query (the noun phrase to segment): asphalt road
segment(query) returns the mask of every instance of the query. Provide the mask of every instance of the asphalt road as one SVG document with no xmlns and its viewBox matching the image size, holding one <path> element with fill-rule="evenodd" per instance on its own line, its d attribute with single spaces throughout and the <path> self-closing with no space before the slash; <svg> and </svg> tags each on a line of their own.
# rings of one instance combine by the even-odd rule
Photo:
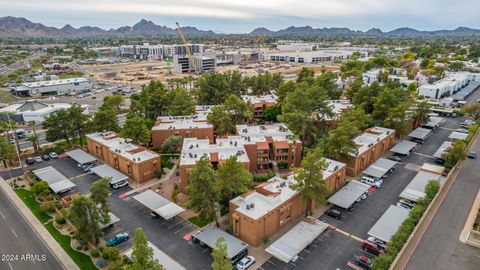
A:
<svg viewBox="0 0 480 270">
<path fill-rule="evenodd" d="M 464 225 L 474 199 L 480 187 L 479 175 L 480 170 L 478 169 L 479 159 L 472 160 L 468 158 L 464 163 L 455 181 L 420 242 L 413 254 L 406 268 L 410 270 L 425 269 L 449 270 L 452 269 L 479 269 L 480 265 L 480 254 L 479 249 L 460 242 L 459 237 Z M 480 154 L 480 144 L 478 140 L 473 149 Z"/>
<path fill-rule="evenodd" d="M 3 191 L 0 191 L 0 256 L 0 269 L 19 270 L 50 270 L 63 269 L 56 258 L 44 244 L 12 203 L 7 198 Z"/>
<path fill-rule="evenodd" d="M 385 179 L 382 187 L 378 190 L 369 192 L 369 197 L 355 206 L 353 210 L 345 213 L 345 217 L 338 221 L 332 218 L 324 216 L 320 217 L 322 221 L 335 226 L 342 231 L 362 239 L 366 239 L 369 230 L 390 206 L 399 200 L 398 196 L 409 183 L 417 173 L 418 168 L 426 162 L 433 163 L 432 155 L 444 141 L 448 139 L 448 135 L 455 129 L 459 127 L 461 119 L 445 118 L 445 122 L 438 128 L 434 130 L 429 138 L 421 145 L 417 145 L 415 152 L 404 158 L 402 164 L 397 164 L 396 170 Z M 354 259 L 354 255 L 365 255 L 369 257 L 374 257 L 360 249 L 362 242 L 337 231 L 330 230 L 316 242 L 314 247 L 307 252 L 305 251 L 300 255 L 301 259 L 294 264 L 286 264 L 274 258 L 272 258 L 260 267 L 263 269 L 352 269 L 347 264 L 348 261 Z M 415 268 L 413 269 L 433 269 L 432 268 Z"/>
</svg>

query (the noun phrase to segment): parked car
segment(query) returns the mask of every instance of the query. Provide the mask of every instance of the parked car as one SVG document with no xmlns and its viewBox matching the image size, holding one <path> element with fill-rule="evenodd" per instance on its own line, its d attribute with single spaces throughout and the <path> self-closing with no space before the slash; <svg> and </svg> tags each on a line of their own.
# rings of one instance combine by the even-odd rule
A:
<svg viewBox="0 0 480 270">
<path fill-rule="evenodd" d="M 155 212 L 152 211 L 150 214 L 151 216 L 151 218 L 156 219 L 160 218 L 160 215 Z"/>
<path fill-rule="evenodd" d="M 85 172 L 89 172 L 94 166 L 94 165 L 90 163 L 85 163 L 87 164 L 78 164 L 79 167 Z"/>
<path fill-rule="evenodd" d="M 129 235 L 127 232 L 123 232 L 116 235 L 112 238 L 107 241 L 107 246 L 112 247 L 116 246 L 126 241 L 128 241 L 129 237 Z"/>
<path fill-rule="evenodd" d="M 51 159 L 55 159 L 59 157 L 58 156 L 55 152 L 51 152 L 47 155 L 49 155 Z"/>
<path fill-rule="evenodd" d="M 365 240 L 362 245 L 362 248 L 363 250 L 375 255 L 379 255 L 385 252 L 385 249 L 376 243 L 368 240 Z"/>
<path fill-rule="evenodd" d="M 43 161 L 41 156 L 37 156 L 35 157 L 34 158 L 35 162 L 37 163 L 41 163 Z"/>
<path fill-rule="evenodd" d="M 28 157 L 26 160 L 26 164 L 30 165 L 35 164 L 35 159 L 31 157 Z"/>
<path fill-rule="evenodd" d="M 376 237 L 371 236 L 367 238 L 367 240 L 377 244 L 378 245 L 385 250 L 387 250 L 386 243 L 381 240 L 374 238 Z"/>
<path fill-rule="evenodd" d="M 402 162 L 402 159 L 400 157 L 396 156 L 391 156 L 387 159 L 397 162 Z"/>
<path fill-rule="evenodd" d="M 369 177 L 365 176 L 364 175 L 361 179 L 361 182 L 371 186 L 373 186 L 377 188 L 380 188 L 383 183 L 383 180 Z"/>
<path fill-rule="evenodd" d="M 468 129 L 463 128 L 459 128 L 455 130 L 458 132 L 463 133 L 468 133 Z"/>
<path fill-rule="evenodd" d="M 326 215 L 336 219 L 338 220 L 341 219 L 342 215 L 342 212 L 340 210 L 334 209 L 328 209 L 330 210 L 326 211 Z"/>
<path fill-rule="evenodd" d="M 373 263 L 372 263 L 371 259 L 366 256 L 362 255 L 358 256 L 355 256 L 355 261 L 357 265 L 365 269 L 371 269 Z"/>
<path fill-rule="evenodd" d="M 356 201 L 357 202 L 361 202 L 359 201 L 363 200 L 367 199 L 368 196 L 367 193 L 363 193 Z"/>
<path fill-rule="evenodd" d="M 122 181 L 112 184 L 112 186 L 114 189 L 118 189 L 129 185 L 127 181 Z"/>
<path fill-rule="evenodd" d="M 246 256 L 239 261 L 236 266 L 236 269 L 240 270 L 244 270 L 247 269 L 255 263 L 255 258 L 252 256 Z"/>
<path fill-rule="evenodd" d="M 412 209 L 415 205 L 415 203 L 413 203 L 404 199 L 401 199 L 401 201 L 400 199 L 398 203 L 397 201 L 397 206 L 403 207 L 405 208 Z"/>
<path fill-rule="evenodd" d="M 470 151 L 468 154 L 468 158 L 473 159 L 477 158 L 476 157 L 476 152 L 474 151 Z"/>
<path fill-rule="evenodd" d="M 46 161 L 49 160 L 50 160 L 50 156 L 48 155 L 44 155 L 43 154 L 42 159 Z"/>
</svg>

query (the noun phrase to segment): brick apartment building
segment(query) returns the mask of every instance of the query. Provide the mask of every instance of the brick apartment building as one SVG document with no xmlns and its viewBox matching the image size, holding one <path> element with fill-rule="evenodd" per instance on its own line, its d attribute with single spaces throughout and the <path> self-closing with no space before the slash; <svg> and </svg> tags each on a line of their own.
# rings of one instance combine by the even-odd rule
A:
<svg viewBox="0 0 480 270">
<path fill-rule="evenodd" d="M 183 138 L 188 138 L 192 137 L 200 139 L 207 139 L 212 143 L 214 139 L 214 130 L 213 125 L 207 123 L 206 114 L 204 118 L 202 115 L 193 115 L 191 116 L 170 116 L 158 117 L 155 125 L 152 129 L 152 143 L 156 148 L 161 149 L 162 145 L 165 141 L 167 139 L 172 136 L 177 135 Z"/>
<path fill-rule="evenodd" d="M 347 176 L 355 176 L 372 164 L 389 150 L 393 145 L 395 138 L 395 130 L 381 127 L 373 127 L 368 129 L 362 134 L 353 139 L 356 145 L 356 151 L 350 155 L 350 158 L 347 162 Z"/>
<path fill-rule="evenodd" d="M 100 132 L 87 135 L 87 145 L 89 153 L 99 158 L 104 160 L 105 163 L 118 170 L 124 174 L 129 176 L 135 183 L 144 183 L 156 177 L 156 172 L 161 169 L 160 156 L 154 152 L 137 145 L 131 143 L 124 139 L 119 137 L 113 132 Z"/>
<path fill-rule="evenodd" d="M 204 156 L 208 158 L 214 168 L 227 160 L 232 156 L 237 156 L 237 161 L 244 164 L 246 169 L 250 170 L 250 161 L 245 149 L 242 138 L 239 136 L 231 136 L 221 139 L 217 139 L 215 144 L 211 144 L 208 139 L 186 138 L 184 139 L 180 159 L 179 169 L 180 173 L 179 186 L 182 192 L 186 193 L 186 188 L 188 185 L 188 174 L 191 169 L 196 163 L 199 160 Z"/>
<path fill-rule="evenodd" d="M 256 96 L 246 95 L 242 95 L 241 97 L 246 103 L 250 103 L 253 109 L 253 117 L 256 119 L 263 119 L 263 113 L 267 108 L 272 106 L 276 104 L 277 102 L 277 96 L 273 94 L 269 94 L 271 95 Z"/>
<path fill-rule="evenodd" d="M 320 117 L 325 118 L 326 124 L 330 127 L 334 127 L 342 114 L 349 111 L 353 108 L 353 106 L 349 100 L 344 99 L 340 99 L 338 100 L 328 100 L 326 101 L 328 105 L 331 109 L 333 113 L 332 117 L 328 116 L 322 117 L 320 114 Z"/>
<path fill-rule="evenodd" d="M 259 185 L 253 190 L 237 197 L 231 200 L 229 204 L 230 216 L 234 235 L 253 246 L 257 246 L 261 244 L 264 236 L 271 236 L 276 233 L 287 223 L 303 214 L 304 207 L 302 205 L 301 197 L 299 193 L 291 189 L 289 185 L 295 182 L 293 173 L 286 180 L 279 177 L 275 177 Z M 322 174 L 330 191 L 335 191 L 344 185 L 346 176 L 346 164 L 334 160 L 326 159 L 328 166 Z"/>
<path fill-rule="evenodd" d="M 302 145 L 300 141 L 296 140 L 292 140 L 293 135 L 284 124 L 273 124 L 269 125 L 259 125 L 255 126 L 239 125 L 236 126 L 237 134 L 242 137 L 245 148 L 250 161 L 250 171 L 255 172 L 265 172 L 273 168 L 273 164 L 277 164 L 280 169 L 287 168 L 292 166 L 296 167 L 300 166 Z"/>
</svg>

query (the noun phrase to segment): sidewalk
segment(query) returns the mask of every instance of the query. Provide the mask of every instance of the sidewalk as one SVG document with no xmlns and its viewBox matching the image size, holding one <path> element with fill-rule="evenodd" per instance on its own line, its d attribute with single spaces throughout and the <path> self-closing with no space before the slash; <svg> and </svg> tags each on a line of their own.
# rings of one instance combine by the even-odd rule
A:
<svg viewBox="0 0 480 270">
<path fill-rule="evenodd" d="M 60 263 L 65 269 L 72 270 L 80 269 L 79 268 L 64 250 L 60 245 L 50 234 L 47 230 L 33 214 L 30 210 L 16 194 L 9 185 L 4 179 L 0 177 L 0 188 L 4 191 L 8 198 L 16 207 L 22 215 L 39 237 L 44 243 L 51 251 Z"/>
</svg>

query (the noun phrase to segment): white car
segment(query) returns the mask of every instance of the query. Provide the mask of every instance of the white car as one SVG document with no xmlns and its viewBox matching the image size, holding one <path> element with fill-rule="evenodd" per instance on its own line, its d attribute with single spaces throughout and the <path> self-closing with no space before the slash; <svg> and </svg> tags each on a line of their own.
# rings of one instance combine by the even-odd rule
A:
<svg viewBox="0 0 480 270">
<path fill-rule="evenodd" d="M 384 181 L 380 179 L 376 179 L 364 176 L 364 177 L 361 178 L 361 182 L 371 186 L 375 186 L 376 188 L 380 188 L 383 182 Z"/>
<path fill-rule="evenodd" d="M 118 189 L 123 187 L 128 186 L 128 182 L 126 181 L 122 181 L 112 184 L 112 186 L 114 189 Z"/>
<path fill-rule="evenodd" d="M 243 258 L 237 263 L 236 268 L 238 270 L 243 270 L 247 269 L 255 263 L 255 258 L 252 256 L 248 256 Z"/>
</svg>

